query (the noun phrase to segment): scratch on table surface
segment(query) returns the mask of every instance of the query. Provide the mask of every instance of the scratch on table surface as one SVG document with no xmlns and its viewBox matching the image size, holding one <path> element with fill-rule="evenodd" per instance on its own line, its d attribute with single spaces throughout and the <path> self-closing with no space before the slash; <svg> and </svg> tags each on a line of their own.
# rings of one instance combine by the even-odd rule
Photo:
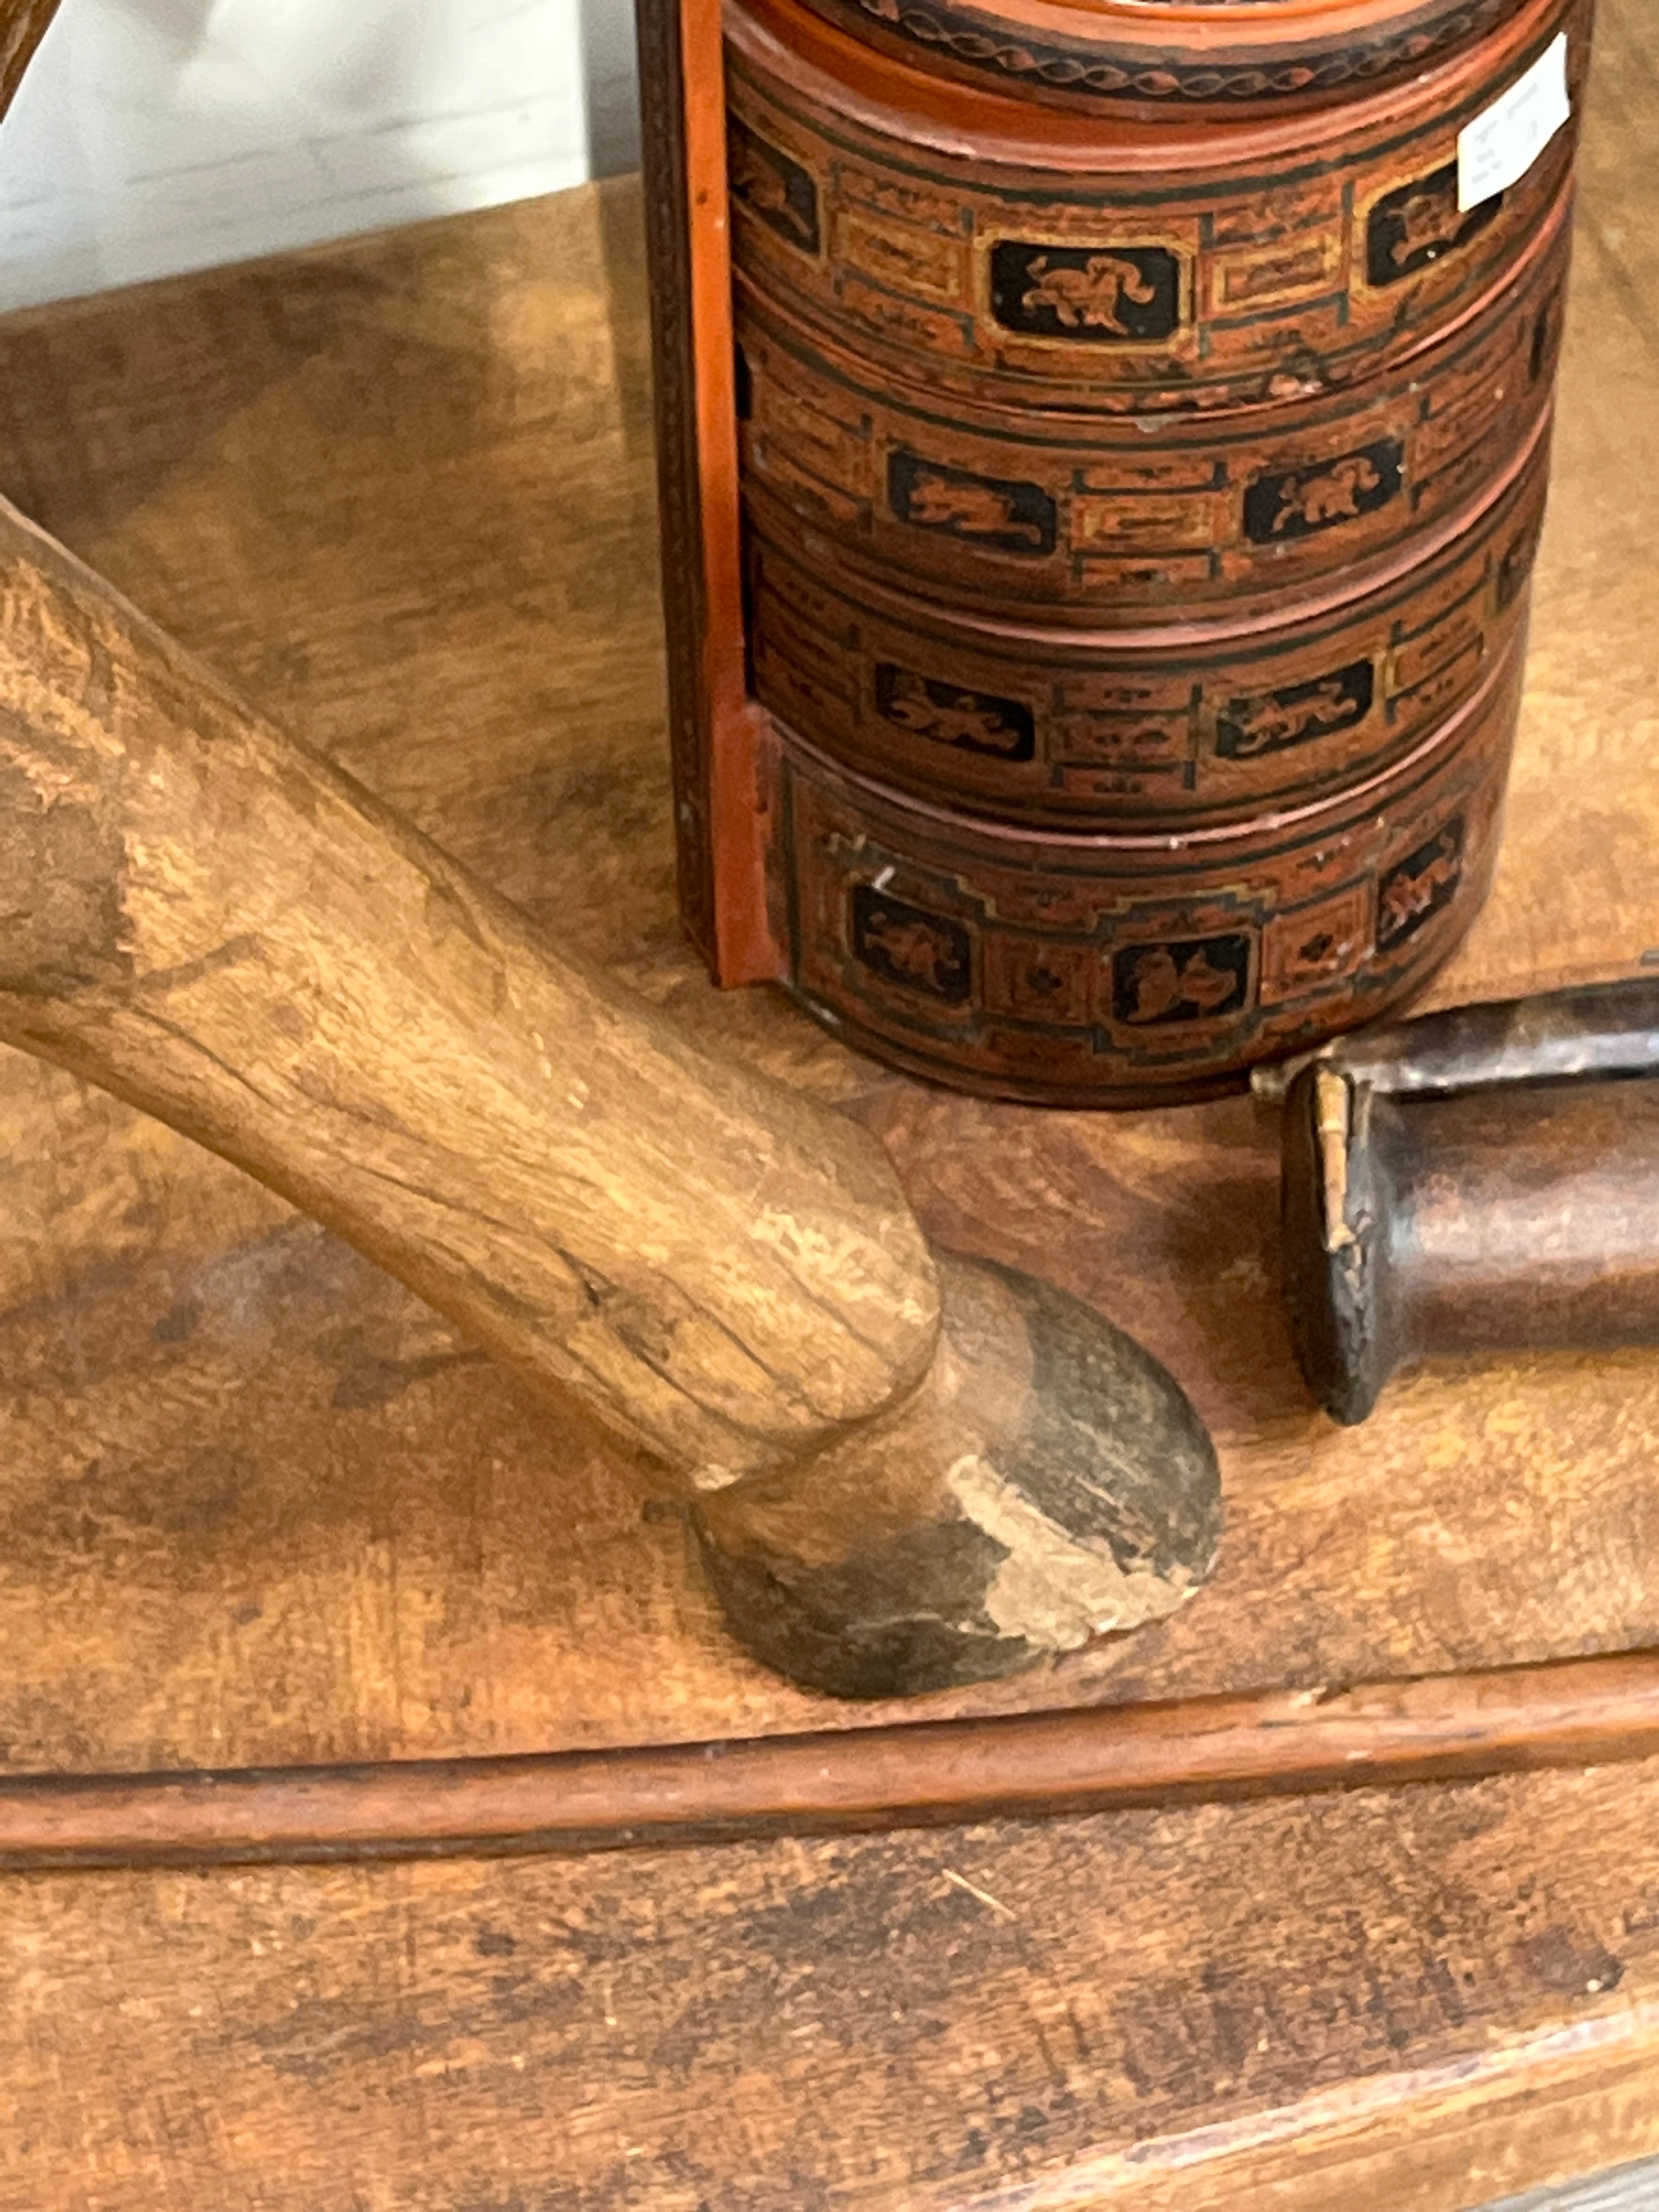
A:
<svg viewBox="0 0 1659 2212">
<path fill-rule="evenodd" d="M 957 1870 L 947 1867 L 941 1870 L 945 1878 L 1001 1917 L 1012 1922 L 1018 1917 L 1012 1908 L 969 1881 Z"/>
</svg>

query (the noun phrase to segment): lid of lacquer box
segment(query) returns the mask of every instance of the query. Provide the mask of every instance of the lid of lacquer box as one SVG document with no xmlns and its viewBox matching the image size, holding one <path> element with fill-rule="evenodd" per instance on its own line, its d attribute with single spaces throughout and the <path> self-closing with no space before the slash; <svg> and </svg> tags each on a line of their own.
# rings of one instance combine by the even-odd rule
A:
<svg viewBox="0 0 1659 2212">
<path fill-rule="evenodd" d="M 1523 0 L 810 0 L 810 5 L 846 30 L 922 68 L 1056 103 L 1141 106 L 1173 113 L 1264 112 L 1352 98 L 1433 67 L 1522 13 Z"/>
</svg>

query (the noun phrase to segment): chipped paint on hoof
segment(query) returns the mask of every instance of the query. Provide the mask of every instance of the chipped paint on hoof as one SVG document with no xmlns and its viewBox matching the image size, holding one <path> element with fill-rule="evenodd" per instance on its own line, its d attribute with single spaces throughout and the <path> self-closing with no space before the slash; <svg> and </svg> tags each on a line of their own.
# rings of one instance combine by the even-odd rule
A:
<svg viewBox="0 0 1659 2212">
<path fill-rule="evenodd" d="M 929 1377 L 902 1408 L 794 1466 L 702 1498 L 695 1519 L 708 1572 L 734 1634 L 756 1657 L 804 1686 L 854 1698 L 913 1694 L 994 1678 L 1169 1614 L 1212 1571 L 1222 1529 L 1219 1473 L 1210 1437 L 1178 1385 L 1149 1354 L 1081 1301 L 1026 1275 L 986 1262 L 939 1254 L 945 1328 Z"/>
</svg>

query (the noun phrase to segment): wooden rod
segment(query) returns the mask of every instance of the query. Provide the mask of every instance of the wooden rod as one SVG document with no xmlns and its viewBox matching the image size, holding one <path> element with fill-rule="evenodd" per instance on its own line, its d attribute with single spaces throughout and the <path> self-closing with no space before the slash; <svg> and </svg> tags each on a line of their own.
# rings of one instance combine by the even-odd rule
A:
<svg viewBox="0 0 1659 2212">
<path fill-rule="evenodd" d="M 1326 1690 L 1302 1690 L 659 1747 L 360 1765 L 103 1777 L 22 1776 L 0 1781 L 0 1869 L 512 1854 L 565 1854 L 762 1836 L 877 1831 L 1015 1817 L 1046 1817 L 1611 1763 L 1659 1755 L 1659 1650 Z"/>
<path fill-rule="evenodd" d="M 1335 1420 L 1354 1425 L 1368 1418 L 1389 1376 L 1404 1365 L 1445 1353 L 1538 1347 L 1604 1348 L 1659 1342 L 1659 981 L 1650 975 L 1439 1012 L 1335 1042 L 1298 1062 L 1285 1096 L 1280 1246 L 1294 1341 L 1309 1388 Z"/>
</svg>

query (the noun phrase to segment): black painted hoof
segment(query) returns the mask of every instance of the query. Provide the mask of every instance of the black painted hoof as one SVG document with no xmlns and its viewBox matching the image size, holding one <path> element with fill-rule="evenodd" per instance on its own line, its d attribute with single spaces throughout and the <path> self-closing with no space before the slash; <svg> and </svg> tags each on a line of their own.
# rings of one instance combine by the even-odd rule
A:
<svg viewBox="0 0 1659 2212">
<path fill-rule="evenodd" d="M 804 1686 L 859 1699 L 914 1694 L 998 1677 L 1170 1613 L 1206 1580 L 1214 1564 L 1222 1523 L 1218 1464 L 1206 1431 L 1165 1369 L 1090 1307 L 1036 1279 L 985 1262 L 939 1254 L 944 1316 L 940 1349 L 928 1378 L 908 1404 L 792 1467 L 704 1497 L 693 1516 L 709 1575 L 734 1637 L 759 1660 Z"/>
</svg>

